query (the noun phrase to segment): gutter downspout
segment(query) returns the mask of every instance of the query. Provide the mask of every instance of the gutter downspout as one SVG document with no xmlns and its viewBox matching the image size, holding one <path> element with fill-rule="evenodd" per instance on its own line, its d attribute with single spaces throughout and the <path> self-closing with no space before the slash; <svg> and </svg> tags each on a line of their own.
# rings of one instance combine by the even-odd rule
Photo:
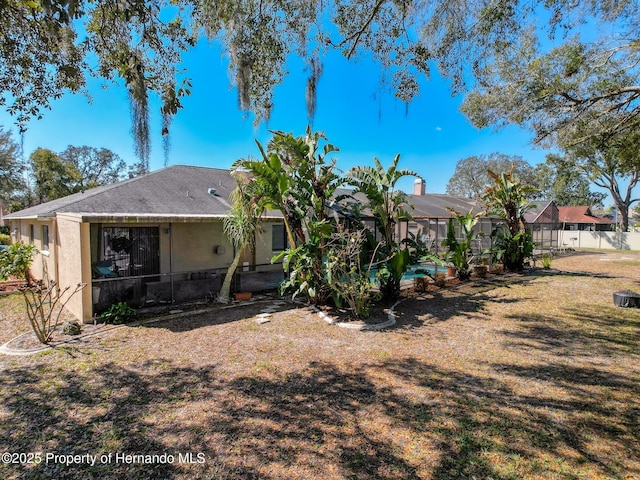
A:
<svg viewBox="0 0 640 480">
<path fill-rule="evenodd" d="M 55 268 L 55 280 L 57 283 L 57 285 L 60 285 L 60 281 L 59 274 L 60 270 L 59 266 L 58 243 L 59 236 L 58 233 L 58 226 L 57 219 L 54 219 L 52 223 L 53 229 L 53 253 L 55 261 L 54 260 Z M 93 303 L 92 305 L 92 311 L 93 309 Z M 93 310 L 92 313 L 93 316 Z"/>
<path fill-rule="evenodd" d="M 173 235 L 173 224 L 172 221 L 169 225 L 169 262 L 170 272 L 169 270 L 170 278 L 171 304 L 175 303 L 174 294 L 174 285 L 173 262 L 173 243 L 172 239 Z"/>
</svg>

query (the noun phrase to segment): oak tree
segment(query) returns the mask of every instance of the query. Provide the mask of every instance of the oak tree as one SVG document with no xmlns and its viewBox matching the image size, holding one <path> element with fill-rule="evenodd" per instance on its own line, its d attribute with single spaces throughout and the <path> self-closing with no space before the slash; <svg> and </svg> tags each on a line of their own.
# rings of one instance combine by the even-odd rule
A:
<svg viewBox="0 0 640 480">
<path fill-rule="evenodd" d="M 494 183 L 488 171 L 499 172 L 511 172 L 522 182 L 530 184 L 534 181 L 534 171 L 532 166 L 520 156 L 507 155 L 495 152 L 488 155 L 471 156 L 458 161 L 453 175 L 448 182 L 446 189 L 448 194 L 461 196 L 480 200 L 487 189 Z"/>
<path fill-rule="evenodd" d="M 335 50 L 351 60 L 365 55 L 379 63 L 383 83 L 391 85 L 397 97 L 408 103 L 420 93 L 420 78 L 429 77 L 432 68 L 450 80 L 453 94 L 474 86 L 476 94 L 469 97 L 468 112 L 477 124 L 521 123 L 536 129 L 540 140 L 553 136 L 588 111 L 601 112 L 613 108 L 625 114 L 621 120 L 627 125 L 638 121 L 638 81 L 637 2 L 628 0 L 614 2 L 559 0 L 476 1 L 456 0 L 426 2 L 415 0 L 194 0 L 120 1 L 64 0 L 34 1 L 8 0 L 0 3 L 0 89 L 0 104 L 6 106 L 24 128 L 30 118 L 39 117 L 52 101 L 67 92 L 83 92 L 90 75 L 125 85 L 130 96 L 134 139 L 139 158 L 148 165 L 150 143 L 149 126 L 149 96 L 156 96 L 161 100 L 162 134 L 168 134 L 172 117 L 182 106 L 182 98 L 190 93 L 192 81 L 182 66 L 182 55 L 203 39 L 220 43 L 228 57 L 232 80 L 237 89 L 241 109 L 253 112 L 257 121 L 268 119 L 274 103 L 274 89 L 287 74 L 287 60 L 293 55 L 301 57 L 308 71 L 307 94 L 309 114 L 315 110 L 317 86 L 323 71 L 324 54 Z M 605 32 L 605 40 L 581 38 L 575 34 L 586 24 Z M 558 46 L 549 52 L 548 46 L 550 37 Z M 613 27 L 620 35 L 606 35 Z"/>
<path fill-rule="evenodd" d="M 24 168 L 23 162 L 20 157 L 20 147 L 13 139 L 10 131 L 6 131 L 0 125 L 0 199 L 5 200 L 14 199 L 16 193 L 24 188 L 24 181 L 22 175 Z"/>
<path fill-rule="evenodd" d="M 553 200 L 558 206 L 601 206 L 606 197 L 604 193 L 591 191 L 591 183 L 585 171 L 576 167 L 573 159 L 555 154 L 548 154 L 545 163 L 537 165 L 534 170 L 535 176 L 534 184 L 540 189 L 535 199 L 544 200 Z"/>
</svg>

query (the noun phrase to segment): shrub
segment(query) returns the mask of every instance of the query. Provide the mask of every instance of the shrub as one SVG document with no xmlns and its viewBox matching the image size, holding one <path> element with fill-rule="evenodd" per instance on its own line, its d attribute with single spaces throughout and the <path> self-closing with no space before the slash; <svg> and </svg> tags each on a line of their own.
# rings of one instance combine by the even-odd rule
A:
<svg viewBox="0 0 640 480">
<path fill-rule="evenodd" d="M 332 234 L 327 245 L 325 265 L 327 274 L 327 284 L 331 286 L 333 298 L 336 305 L 340 306 L 343 302 L 347 304 L 355 316 L 359 318 L 365 318 L 369 316 L 371 303 L 380 296 L 373 289 L 373 283 L 371 279 L 371 263 L 366 261 L 363 254 L 363 245 L 366 240 L 366 233 L 362 231 L 353 231 L 341 230 Z"/>
<path fill-rule="evenodd" d="M 525 213 L 533 207 L 528 200 L 531 195 L 537 192 L 536 188 L 520 182 L 513 176 L 513 167 L 510 172 L 499 175 L 489 170 L 488 172 L 495 182 L 495 185 L 488 189 L 484 195 L 483 199 L 490 213 L 500 216 L 505 220 L 505 224 L 500 233 L 496 227 L 492 233 L 496 255 L 495 260 L 503 263 L 506 270 L 514 272 L 521 272 L 524 268 L 525 259 L 530 258 L 533 252 L 535 245 L 530 233 L 526 229 Z"/>
<path fill-rule="evenodd" d="M 0 233 L 0 245 L 10 245 L 11 243 L 11 239 L 10 235 L 2 233 Z"/>
<path fill-rule="evenodd" d="M 107 323 L 111 323 L 117 325 L 125 323 L 129 321 L 134 314 L 135 316 L 135 310 L 131 307 L 125 302 L 119 302 L 114 304 L 106 311 L 101 314 L 100 317 L 102 319 Z"/>
<path fill-rule="evenodd" d="M 472 254 L 472 247 L 473 243 L 481 234 L 481 232 L 477 232 L 474 228 L 482 214 L 474 214 L 472 210 L 465 214 L 449 209 L 453 216 L 449 219 L 446 239 L 442 242 L 442 246 L 448 248 L 445 256 L 445 260 L 451 263 L 456 269 L 456 275 L 461 281 L 468 280 L 471 274 L 470 265 L 470 261 Z M 458 224 L 463 238 L 460 242 L 456 237 L 454 224 L 454 219 Z"/>
<path fill-rule="evenodd" d="M 42 280 L 35 281 L 30 272 L 30 267 L 37 249 L 32 245 L 26 245 L 19 242 L 11 245 L 0 253 L 0 279 L 5 279 L 11 277 L 27 281 L 25 286 L 19 287 L 24 299 L 28 319 L 34 332 L 41 343 L 47 344 L 51 339 L 53 333 L 59 324 L 61 314 L 65 306 L 74 295 L 84 288 L 86 284 L 78 283 L 72 291 L 70 286 L 61 289 L 54 280 L 49 279 L 45 268 Z"/>
<path fill-rule="evenodd" d="M 415 277 L 414 280 L 414 285 L 415 291 L 420 293 L 425 292 L 427 291 L 429 282 L 429 278 L 427 277 Z"/>
<path fill-rule="evenodd" d="M 551 265 L 553 259 L 553 256 L 550 254 L 543 254 L 541 258 L 543 269 L 548 269 L 552 266 Z"/>
</svg>

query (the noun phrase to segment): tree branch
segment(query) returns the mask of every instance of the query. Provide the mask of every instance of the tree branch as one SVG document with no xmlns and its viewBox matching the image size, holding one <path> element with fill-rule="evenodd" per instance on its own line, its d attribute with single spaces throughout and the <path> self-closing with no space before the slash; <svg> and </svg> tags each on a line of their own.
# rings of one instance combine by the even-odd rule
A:
<svg viewBox="0 0 640 480">
<path fill-rule="evenodd" d="M 385 0 L 377 0 L 376 4 L 372 10 L 370 15 L 364 24 L 357 31 L 340 42 L 337 46 L 341 47 L 351 41 L 353 41 L 353 43 L 347 54 L 346 58 L 350 60 L 362 36 L 369 27 L 375 18 L 378 12 L 381 7 L 385 2 Z"/>
</svg>

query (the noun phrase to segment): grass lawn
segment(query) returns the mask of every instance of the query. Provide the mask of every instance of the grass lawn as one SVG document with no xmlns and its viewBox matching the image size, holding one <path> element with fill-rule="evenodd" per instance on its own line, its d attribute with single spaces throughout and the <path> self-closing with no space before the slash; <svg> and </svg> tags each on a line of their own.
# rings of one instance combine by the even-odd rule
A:
<svg viewBox="0 0 640 480">
<path fill-rule="evenodd" d="M 0 452 L 41 453 L 39 464 L 0 463 L 0 478 L 67 479 L 116 478 L 139 479 L 603 479 L 640 479 L 640 310 L 614 307 L 611 292 L 622 290 L 640 291 L 640 252 L 581 252 L 554 260 L 551 271 L 534 270 L 525 275 L 494 277 L 492 282 L 433 292 L 401 301 L 397 326 L 382 332 L 360 332 L 329 325 L 307 309 L 290 304 L 280 307 L 268 323 L 258 324 L 255 318 L 261 305 L 226 310 L 110 331 L 79 344 L 30 356 L 0 358 Z M 27 329 L 14 307 L 20 297 L 0 297 L 0 344 Z M 98 455 L 95 466 L 84 457 L 67 466 L 49 455 Z"/>
</svg>

